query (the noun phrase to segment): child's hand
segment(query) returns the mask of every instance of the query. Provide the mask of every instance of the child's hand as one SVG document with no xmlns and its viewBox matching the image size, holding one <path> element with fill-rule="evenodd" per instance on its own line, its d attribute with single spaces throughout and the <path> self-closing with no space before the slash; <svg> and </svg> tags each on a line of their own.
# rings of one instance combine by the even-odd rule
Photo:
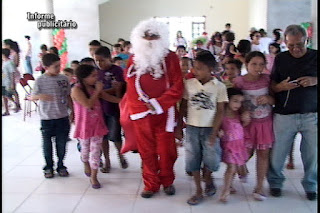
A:
<svg viewBox="0 0 320 213">
<path fill-rule="evenodd" d="M 112 88 L 117 89 L 115 90 L 119 90 L 121 88 L 122 84 L 121 82 L 116 81 L 112 81 Z"/>
<path fill-rule="evenodd" d="M 183 138 L 183 132 L 182 128 L 175 128 L 174 131 L 174 135 L 177 140 L 181 141 Z"/>
<path fill-rule="evenodd" d="M 103 86 L 104 86 L 102 82 L 101 81 L 97 81 L 95 85 L 95 88 L 98 93 L 99 93 L 103 90 Z"/>
<path fill-rule="evenodd" d="M 246 125 L 250 123 L 251 122 L 251 118 L 250 113 L 249 111 L 246 111 L 242 113 L 240 118 L 244 125 L 245 124 Z"/>
<path fill-rule="evenodd" d="M 218 137 L 221 138 L 224 136 L 224 132 L 221 128 L 218 133 Z"/>
<path fill-rule="evenodd" d="M 269 103 L 269 97 L 267 95 L 263 95 L 258 97 L 257 98 L 256 100 L 258 105 L 264 105 Z"/>
</svg>

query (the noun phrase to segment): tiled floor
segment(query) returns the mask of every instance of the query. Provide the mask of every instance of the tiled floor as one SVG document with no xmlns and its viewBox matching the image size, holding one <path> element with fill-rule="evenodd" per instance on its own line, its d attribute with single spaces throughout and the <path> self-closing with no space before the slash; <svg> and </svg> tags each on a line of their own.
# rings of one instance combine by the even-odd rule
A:
<svg viewBox="0 0 320 213">
<path fill-rule="evenodd" d="M 23 123 L 23 111 L 2 118 L 2 212 L 15 212 L 19 213 L 32 212 L 48 213 L 53 212 L 57 213 L 104 212 L 131 213 L 180 213 L 220 212 L 255 213 L 268 213 L 279 212 L 302 213 L 317 212 L 317 201 L 307 201 L 300 180 L 303 175 L 303 169 L 299 151 L 300 137 L 295 144 L 295 170 L 285 170 L 287 180 L 284 185 L 282 198 L 269 197 L 265 202 L 254 201 L 251 195 L 255 181 L 255 158 L 251 159 L 248 165 L 250 172 L 248 183 L 240 183 L 237 178 L 234 185 L 237 190 L 237 194 L 231 196 L 227 204 L 223 204 L 218 201 L 223 181 L 223 174 L 225 170 L 225 165 L 221 163 L 221 169 L 214 174 L 218 188 L 217 194 L 210 198 L 206 198 L 204 202 L 197 206 L 189 206 L 185 201 L 191 196 L 194 189 L 192 178 L 185 175 L 184 170 L 184 149 L 179 147 L 179 157 L 175 165 L 176 177 L 175 185 L 177 192 L 175 196 L 168 197 L 162 191 L 150 199 L 142 199 L 139 194 L 143 187 L 140 175 L 140 159 L 138 154 L 128 153 L 126 157 L 130 164 L 128 169 L 120 169 L 114 146 L 111 146 L 111 157 L 112 169 L 110 174 L 99 173 L 98 177 L 103 187 L 97 190 L 91 188 L 89 181 L 83 173 L 83 168 L 79 158 L 79 153 L 76 148 L 76 140 L 68 141 L 68 150 L 65 161 L 70 173 L 70 177 L 64 178 L 56 176 L 52 179 L 44 179 L 42 172 L 44 161 L 42 154 L 41 141 L 39 126 L 39 117 L 35 113 Z M 268 185 L 265 181 L 266 193 Z"/>
</svg>

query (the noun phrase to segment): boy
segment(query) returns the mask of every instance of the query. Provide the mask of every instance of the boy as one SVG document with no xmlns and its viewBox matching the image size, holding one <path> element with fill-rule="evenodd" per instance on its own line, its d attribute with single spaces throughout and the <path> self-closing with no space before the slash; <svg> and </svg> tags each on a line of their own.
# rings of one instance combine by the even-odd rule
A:
<svg viewBox="0 0 320 213">
<path fill-rule="evenodd" d="M 130 56 L 131 55 L 129 51 L 130 51 L 132 45 L 131 45 L 130 41 L 125 41 L 123 45 L 123 52 L 118 55 L 117 56 L 122 58 L 123 62 L 121 66 L 124 70 L 125 69 L 127 68 L 127 64 Z"/>
<path fill-rule="evenodd" d="M 179 45 L 176 50 L 176 53 L 179 59 L 180 61 L 181 59 L 181 58 L 185 56 L 187 54 L 186 47 L 182 45 Z"/>
<path fill-rule="evenodd" d="M 101 47 L 101 43 L 100 42 L 96 40 L 92 40 L 89 44 L 89 52 L 92 58 L 94 57 L 94 55 L 95 51 Z"/>
<path fill-rule="evenodd" d="M 109 173 L 110 169 L 109 149 L 109 145 L 108 140 L 113 141 L 117 149 L 120 162 L 123 169 L 127 168 L 128 166 L 127 162 L 122 154 L 119 153 L 122 147 L 122 142 L 120 120 L 120 114 L 119 105 L 114 103 L 109 102 L 104 100 L 101 100 L 103 110 L 106 124 L 109 130 L 109 132 L 104 138 L 102 145 L 102 150 L 104 154 L 105 158 L 105 166 L 100 171 L 104 173 Z M 99 73 L 99 80 L 103 82 L 104 86 L 104 90 L 114 93 L 118 98 L 122 97 L 123 93 L 122 89 L 124 84 L 123 74 L 123 70 L 119 67 L 112 64 L 111 54 L 109 48 L 102 46 L 95 52 L 94 57 L 96 64 L 100 68 Z M 119 82 L 120 87 L 115 90 L 112 86 L 115 82 Z"/>
<path fill-rule="evenodd" d="M 81 65 L 84 64 L 90 65 L 96 67 L 96 65 L 94 59 L 89 57 L 87 57 L 83 58 L 80 62 Z"/>
<path fill-rule="evenodd" d="M 191 68 L 192 68 L 192 60 L 190 58 L 186 57 L 182 57 L 180 60 L 180 66 L 182 73 L 182 74 L 185 79 L 185 76 L 189 73 Z"/>
<path fill-rule="evenodd" d="M 16 68 L 14 63 L 13 61 L 9 59 L 10 51 L 10 49 L 6 48 L 2 49 L 2 62 L 3 60 L 2 69 L 2 94 L 3 100 L 5 107 L 5 112 L 1 115 L 4 116 L 10 115 L 9 111 L 8 100 L 10 100 L 15 103 L 16 107 L 16 111 L 14 112 L 18 112 L 18 105 L 14 100 L 13 98 L 15 85 L 14 78 Z"/>
<path fill-rule="evenodd" d="M 68 112 L 68 105 L 71 110 L 71 117 L 73 117 L 73 108 L 70 96 L 70 86 L 68 79 L 65 75 L 60 74 L 60 58 L 54 54 L 48 53 L 43 56 L 42 62 L 45 69 L 45 73 L 36 79 L 32 93 L 31 100 L 39 100 L 39 111 L 41 122 L 41 130 L 43 141 L 43 148 L 46 165 L 43 169 L 45 178 L 54 178 L 52 148 L 53 136 L 56 144 L 56 151 L 58 159 L 57 169 L 56 170 L 60 176 L 65 177 L 69 175 L 68 171 L 63 162 L 66 152 L 66 145 L 68 138 L 70 127 Z"/>
<path fill-rule="evenodd" d="M 73 60 L 71 63 L 71 68 L 75 71 L 78 66 L 79 68 L 80 62 L 77 60 Z"/>
<path fill-rule="evenodd" d="M 119 55 L 122 51 L 121 44 L 117 43 L 118 44 L 114 44 L 112 54 L 112 58 L 113 58 Z"/>
<path fill-rule="evenodd" d="M 203 200 L 203 191 L 201 185 L 200 171 L 202 160 L 204 165 L 205 194 L 208 196 L 213 196 L 216 192 L 216 188 L 211 173 L 219 169 L 220 157 L 220 149 L 219 140 L 216 141 L 218 131 L 221 125 L 224 108 L 224 105 L 228 100 L 226 89 L 224 85 L 211 75 L 217 63 L 214 56 L 208 51 L 204 51 L 196 56 L 194 65 L 195 73 L 195 78 L 189 79 L 185 81 L 185 93 L 180 107 L 180 111 L 176 137 L 182 140 L 182 121 L 183 117 L 187 117 L 186 138 L 186 142 L 185 146 L 186 152 L 186 172 L 192 172 L 196 187 L 196 194 L 190 198 L 187 202 L 190 205 L 195 205 L 199 203 Z"/>
<path fill-rule="evenodd" d="M 120 57 L 114 57 L 113 60 L 113 64 L 117 66 L 121 67 L 122 63 L 123 63 L 123 59 Z"/>
</svg>

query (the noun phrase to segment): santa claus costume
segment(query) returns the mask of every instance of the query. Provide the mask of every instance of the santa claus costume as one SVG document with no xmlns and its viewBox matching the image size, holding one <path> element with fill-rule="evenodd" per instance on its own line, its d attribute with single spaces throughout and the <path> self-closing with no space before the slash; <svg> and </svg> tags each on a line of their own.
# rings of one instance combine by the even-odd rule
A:
<svg viewBox="0 0 320 213">
<path fill-rule="evenodd" d="M 166 24 L 150 19 L 139 23 L 133 30 L 131 35 L 132 51 L 133 54 L 129 60 L 125 78 L 127 83 L 126 100 L 127 109 L 134 128 L 138 151 L 142 159 L 144 188 L 141 196 L 145 198 L 149 198 L 163 186 L 166 194 L 173 195 L 175 191 L 173 184 L 175 177 L 173 169 L 177 156 L 177 152 L 174 135 L 176 104 L 182 97 L 183 93 L 183 80 L 178 58 L 175 53 L 169 51 L 168 29 Z"/>
</svg>

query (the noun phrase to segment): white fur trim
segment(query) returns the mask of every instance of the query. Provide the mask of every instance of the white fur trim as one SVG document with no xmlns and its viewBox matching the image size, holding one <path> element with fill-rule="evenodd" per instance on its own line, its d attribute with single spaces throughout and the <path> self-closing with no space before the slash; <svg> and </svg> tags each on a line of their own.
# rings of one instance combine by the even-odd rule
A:
<svg viewBox="0 0 320 213">
<path fill-rule="evenodd" d="M 155 114 L 155 112 L 151 110 L 149 110 L 144 112 L 143 112 L 130 115 L 130 119 L 133 120 L 137 120 L 145 117 L 149 114 Z"/>
<path fill-rule="evenodd" d="M 154 98 L 150 99 L 149 98 L 149 103 L 155 108 L 156 114 L 162 114 L 164 112 L 161 106 L 158 101 Z"/>
<path fill-rule="evenodd" d="M 166 124 L 166 131 L 169 132 L 173 132 L 174 130 L 175 125 L 176 125 L 174 120 L 175 116 L 174 106 L 173 108 L 173 106 L 169 108 L 168 111 L 168 116 Z"/>
</svg>

